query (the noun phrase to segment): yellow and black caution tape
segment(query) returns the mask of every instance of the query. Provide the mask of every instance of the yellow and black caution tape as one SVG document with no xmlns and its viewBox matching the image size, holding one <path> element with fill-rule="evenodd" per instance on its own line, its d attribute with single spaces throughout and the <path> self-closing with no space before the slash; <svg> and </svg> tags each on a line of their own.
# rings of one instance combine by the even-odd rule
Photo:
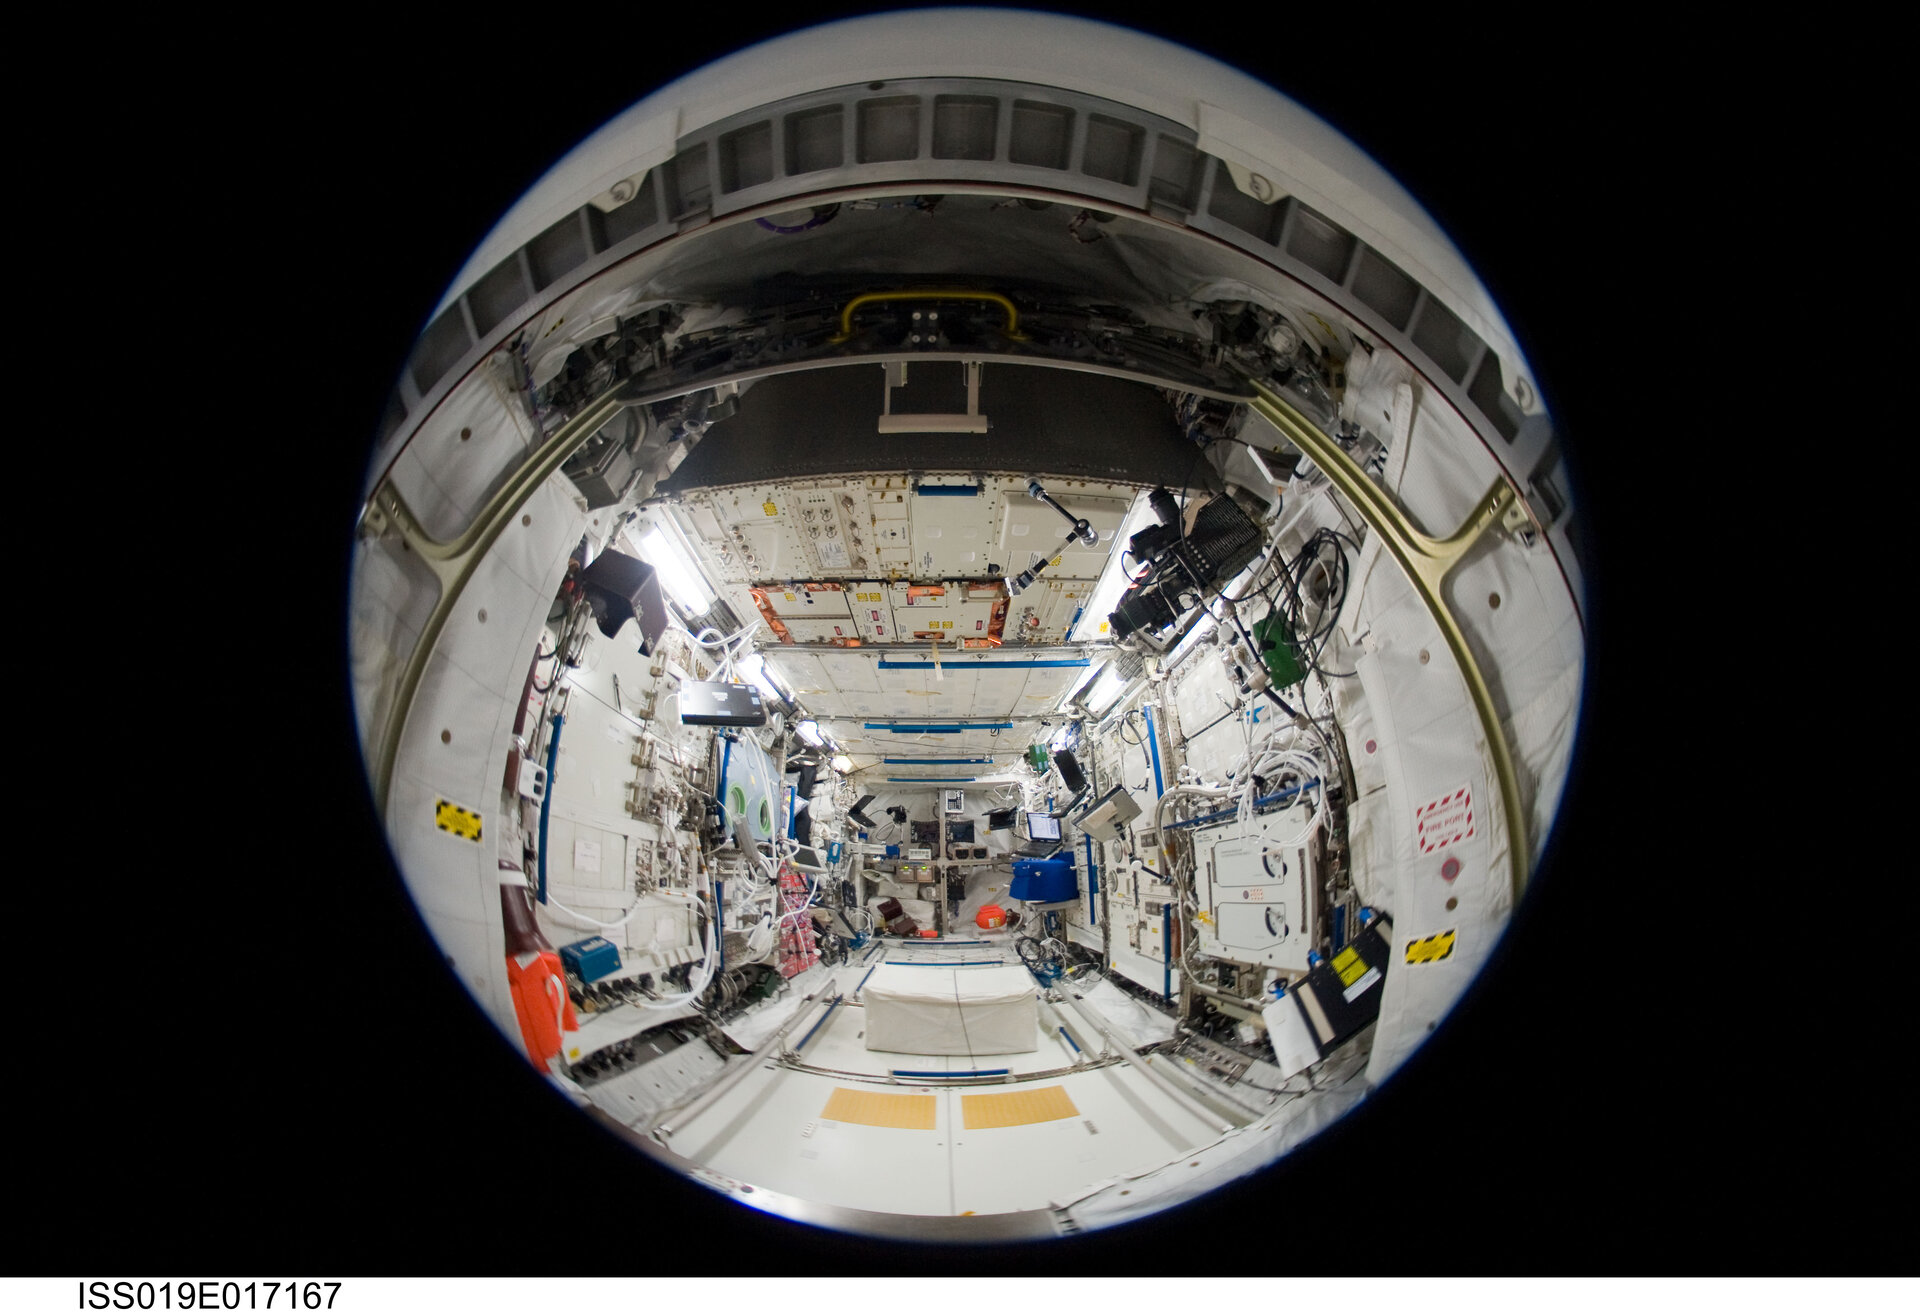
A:
<svg viewBox="0 0 1920 1314">
<path fill-rule="evenodd" d="M 1406 944 L 1405 959 L 1407 964 L 1416 965 L 1440 961 L 1450 956 L 1453 951 L 1456 937 L 1456 930 L 1450 929 Z"/>
<path fill-rule="evenodd" d="M 467 809 L 441 798 L 437 803 L 435 813 L 435 822 L 438 829 L 479 843 L 482 838 L 482 818 L 479 812 Z"/>
</svg>

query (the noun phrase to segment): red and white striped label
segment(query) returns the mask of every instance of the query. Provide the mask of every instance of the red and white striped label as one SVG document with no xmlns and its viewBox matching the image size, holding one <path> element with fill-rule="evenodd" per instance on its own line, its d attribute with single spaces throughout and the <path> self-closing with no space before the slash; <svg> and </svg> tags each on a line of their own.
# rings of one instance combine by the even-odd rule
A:
<svg viewBox="0 0 1920 1314">
<path fill-rule="evenodd" d="M 1415 809 L 1414 816 L 1416 835 L 1421 854 L 1431 853 L 1474 835 L 1476 827 L 1475 812 L 1470 787 L 1463 785 Z"/>
</svg>

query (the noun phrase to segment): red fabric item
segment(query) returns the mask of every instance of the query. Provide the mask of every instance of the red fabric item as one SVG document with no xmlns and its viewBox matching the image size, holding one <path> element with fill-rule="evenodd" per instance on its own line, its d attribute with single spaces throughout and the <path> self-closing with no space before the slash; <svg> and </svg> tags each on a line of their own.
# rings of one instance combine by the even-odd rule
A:
<svg viewBox="0 0 1920 1314">
<path fill-rule="evenodd" d="M 785 919 L 780 936 L 778 970 L 783 977 L 790 979 L 818 961 L 811 918 L 803 914 Z M 783 912 L 798 912 L 807 903 L 809 888 L 807 881 L 790 864 L 782 867 L 779 883 L 782 895 Z"/>
<path fill-rule="evenodd" d="M 507 959 L 507 969 L 517 1017 L 530 1060 L 539 1070 L 546 1071 L 549 1059 L 562 1052 L 563 1032 L 578 1031 L 578 1022 L 567 990 L 562 963 L 557 953 L 549 950 L 535 954 L 525 954 Z"/>
</svg>

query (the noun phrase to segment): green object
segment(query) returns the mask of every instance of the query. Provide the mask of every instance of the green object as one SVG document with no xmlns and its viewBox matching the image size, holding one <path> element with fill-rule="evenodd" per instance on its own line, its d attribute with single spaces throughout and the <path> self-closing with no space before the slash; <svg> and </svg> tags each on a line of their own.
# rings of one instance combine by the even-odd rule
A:
<svg viewBox="0 0 1920 1314">
<path fill-rule="evenodd" d="M 1028 750 L 1027 754 L 1030 765 L 1037 771 L 1043 773 L 1049 769 L 1050 763 L 1047 749 L 1044 744 L 1032 744 Z"/>
<path fill-rule="evenodd" d="M 1251 627 L 1251 632 L 1260 649 L 1260 656 L 1276 686 L 1283 688 L 1299 683 L 1305 676 L 1298 659 L 1296 642 L 1283 614 L 1276 611 Z"/>
</svg>

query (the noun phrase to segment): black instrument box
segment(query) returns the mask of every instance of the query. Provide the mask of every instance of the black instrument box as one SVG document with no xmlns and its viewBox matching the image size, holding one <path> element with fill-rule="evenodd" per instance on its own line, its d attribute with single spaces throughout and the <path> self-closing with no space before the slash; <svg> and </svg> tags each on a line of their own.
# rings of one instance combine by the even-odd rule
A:
<svg viewBox="0 0 1920 1314">
<path fill-rule="evenodd" d="M 719 682 L 689 682 L 680 688 L 680 717 L 682 724 L 749 727 L 765 725 L 768 719 L 760 691 L 755 685 Z"/>
</svg>

